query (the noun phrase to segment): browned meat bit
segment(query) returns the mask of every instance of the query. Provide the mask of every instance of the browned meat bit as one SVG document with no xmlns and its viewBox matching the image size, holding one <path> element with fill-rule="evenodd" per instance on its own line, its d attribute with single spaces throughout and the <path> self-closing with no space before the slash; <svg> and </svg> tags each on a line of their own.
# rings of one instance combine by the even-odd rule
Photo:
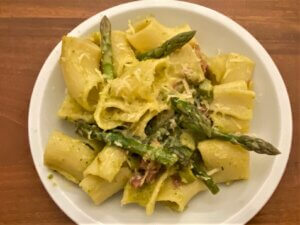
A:
<svg viewBox="0 0 300 225">
<path fill-rule="evenodd" d="M 191 45 L 195 52 L 195 53 L 200 60 L 201 67 L 203 71 L 203 73 L 206 73 L 207 67 L 208 66 L 206 61 L 205 58 L 204 54 L 202 53 L 200 48 L 198 44 L 194 42 L 192 42 Z"/>
<path fill-rule="evenodd" d="M 172 88 L 177 91 L 181 93 L 184 91 L 184 87 L 181 80 L 177 80 L 172 83 Z"/>
<path fill-rule="evenodd" d="M 198 107 L 199 111 L 201 112 L 209 118 L 209 107 L 207 106 L 210 106 L 202 102 L 201 101 Z"/>
<path fill-rule="evenodd" d="M 171 177 L 173 184 L 176 188 L 180 186 L 181 184 L 182 186 L 182 182 L 180 176 L 177 174 L 172 175 Z"/>
<path fill-rule="evenodd" d="M 156 176 L 158 173 L 160 169 L 160 165 L 159 165 L 153 161 L 149 163 L 145 174 L 147 174 L 145 179 L 146 183 L 151 183 L 155 180 Z"/>
<path fill-rule="evenodd" d="M 148 163 L 149 165 L 149 161 L 141 160 L 139 167 L 139 169 L 143 170 L 147 170 L 148 166 L 149 166 Z"/>
<path fill-rule="evenodd" d="M 135 174 L 131 177 L 130 181 L 129 181 L 131 185 L 135 188 L 137 188 L 142 187 L 142 186 L 144 182 L 144 179 L 142 175 L 141 177 L 141 175 L 137 173 Z"/>
<path fill-rule="evenodd" d="M 142 160 L 137 171 L 136 172 L 131 178 L 130 180 L 130 184 L 135 188 L 137 188 L 142 187 L 144 183 L 149 184 L 147 183 L 151 183 L 155 180 L 156 176 L 160 169 L 160 165 L 152 161 L 148 161 Z"/>
</svg>

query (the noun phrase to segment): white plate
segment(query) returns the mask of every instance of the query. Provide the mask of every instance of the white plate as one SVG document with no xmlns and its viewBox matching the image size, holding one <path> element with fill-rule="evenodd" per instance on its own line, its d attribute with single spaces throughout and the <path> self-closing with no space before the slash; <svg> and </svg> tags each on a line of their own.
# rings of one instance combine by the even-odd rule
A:
<svg viewBox="0 0 300 225">
<path fill-rule="evenodd" d="M 251 153 L 251 177 L 249 181 L 238 182 L 228 187 L 222 185 L 220 193 L 214 196 L 208 192 L 200 194 L 191 201 L 186 211 L 180 214 L 171 211 L 159 205 L 152 217 L 147 217 L 143 209 L 134 205 L 120 207 L 120 195 L 110 199 L 100 206 L 95 206 L 86 195 L 76 186 L 56 175 L 54 181 L 46 179 L 50 172 L 43 164 L 43 153 L 49 134 L 55 129 L 74 135 L 74 128 L 70 125 L 56 117 L 56 113 L 64 97 L 65 88 L 58 62 L 61 48 L 61 42 L 56 46 L 47 59 L 41 70 L 35 85 L 31 99 L 29 115 L 29 135 L 32 157 L 41 180 L 47 191 L 59 207 L 73 220 L 79 224 L 101 223 L 106 224 L 132 224 L 151 223 L 155 224 L 198 223 L 245 223 L 257 213 L 272 195 L 282 176 L 287 162 L 290 150 L 292 130 L 292 124 L 290 104 L 286 89 L 279 72 L 271 58 L 257 40 L 250 35 L 247 31 L 227 17 L 210 9 L 201 6 L 183 2 L 153 1 L 140 1 L 117 6 L 102 12 L 88 19 L 75 28 L 69 35 L 82 36 L 98 29 L 100 20 L 103 15 L 107 15 L 111 20 L 114 29 L 126 29 L 127 20 L 151 14 L 155 16 L 163 23 L 171 26 L 185 23 L 189 23 L 193 29 L 197 30 L 197 38 L 203 51 L 209 55 L 216 54 L 219 48 L 224 52 L 237 52 L 247 55 L 256 62 L 256 66 L 254 76 L 255 90 L 257 94 L 251 132 L 271 142 L 281 150 L 282 154 L 275 157 Z"/>
</svg>

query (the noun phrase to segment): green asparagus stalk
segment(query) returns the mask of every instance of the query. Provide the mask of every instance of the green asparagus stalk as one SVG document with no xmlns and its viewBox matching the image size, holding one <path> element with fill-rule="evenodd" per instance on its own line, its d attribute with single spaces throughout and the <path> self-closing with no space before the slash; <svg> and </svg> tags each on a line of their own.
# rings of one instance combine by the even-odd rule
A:
<svg viewBox="0 0 300 225">
<path fill-rule="evenodd" d="M 178 163 L 183 166 L 187 166 L 189 164 L 191 155 L 192 155 L 193 151 L 187 147 L 182 145 L 176 145 L 178 146 L 174 146 L 167 148 L 178 157 Z"/>
<path fill-rule="evenodd" d="M 182 123 L 182 126 L 193 131 L 197 133 L 202 134 L 204 133 L 206 136 L 210 138 L 212 134 L 212 125 L 210 119 L 205 116 L 205 115 L 201 113 L 200 114 L 198 109 L 192 104 L 188 102 L 181 100 L 177 98 L 173 97 L 171 100 L 172 105 L 175 111 L 179 112 L 182 116 L 181 120 L 185 120 L 185 123 Z"/>
<path fill-rule="evenodd" d="M 277 149 L 271 144 L 267 142 L 262 139 L 256 137 L 252 137 L 247 135 L 242 135 L 226 134 L 221 132 L 214 128 L 213 133 L 213 138 L 216 138 L 231 142 L 231 143 L 240 145 L 246 149 L 250 150 L 248 151 L 253 151 L 260 154 L 275 155 L 280 154 L 280 151 Z"/>
<path fill-rule="evenodd" d="M 180 142 L 180 137 L 182 133 L 182 130 L 177 126 L 171 131 L 171 135 L 169 135 L 165 141 L 164 146 L 168 148 L 174 153 L 178 156 L 178 161 L 181 166 L 186 166 L 190 163 L 190 159 L 194 151 L 186 146 L 182 145 L 181 140 Z"/>
<path fill-rule="evenodd" d="M 205 100 L 209 102 L 211 102 L 213 99 L 213 87 L 210 80 L 206 79 L 202 81 L 196 89 L 197 93 L 197 98 L 198 96 L 199 100 Z"/>
<path fill-rule="evenodd" d="M 219 192 L 219 188 L 215 182 L 214 181 L 212 177 L 207 174 L 205 168 L 204 169 L 203 163 L 201 163 L 202 160 L 200 155 L 199 152 L 195 152 L 194 156 L 193 154 L 192 166 L 192 170 L 195 176 L 201 180 L 203 181 L 203 182 L 211 192 L 211 193 L 216 194 Z"/>
<path fill-rule="evenodd" d="M 137 59 L 141 61 L 141 60 L 145 60 L 153 58 L 156 59 L 164 57 L 170 54 L 175 51 L 175 50 L 180 48 L 188 42 L 193 38 L 196 32 L 197 31 L 190 31 L 186 32 L 183 32 L 176 35 L 162 44 L 162 45 L 158 47 L 153 49 L 146 52 L 137 54 Z"/>
<path fill-rule="evenodd" d="M 175 164 L 178 160 L 178 156 L 172 152 L 168 149 L 163 147 L 155 147 L 142 143 L 138 140 L 133 138 L 124 136 L 122 133 L 114 131 L 106 132 L 102 130 L 96 125 L 92 125 L 82 121 L 77 121 L 76 124 L 77 128 L 76 132 L 80 135 L 90 140 L 97 140 L 102 141 L 109 144 L 120 147 L 132 153 L 135 153 L 141 156 L 145 159 L 156 161 L 162 164 L 167 166 L 171 166 Z"/>
<path fill-rule="evenodd" d="M 204 132 L 208 138 L 215 138 L 225 140 L 230 142 L 234 144 L 238 144 L 250 151 L 253 151 L 257 153 L 262 154 L 275 155 L 280 154 L 280 151 L 271 144 L 267 142 L 262 139 L 245 135 L 226 134 L 213 127 L 209 119 L 202 113 L 192 104 L 188 102 L 181 100 L 177 98 L 172 98 L 171 102 L 176 111 L 182 114 L 182 126 L 192 130 L 200 132 Z"/>
<path fill-rule="evenodd" d="M 116 76 L 114 76 L 113 62 L 112 55 L 111 36 L 111 25 L 109 20 L 105 15 L 100 22 L 101 43 L 101 50 L 102 54 L 101 61 L 101 70 L 105 79 L 112 79 Z"/>
<path fill-rule="evenodd" d="M 147 135 L 148 136 L 154 135 L 156 133 L 162 128 L 168 129 L 168 124 L 171 118 L 172 119 L 174 116 L 174 111 L 172 110 L 168 110 L 160 113 L 158 115 L 152 119 L 150 121 L 147 125 L 145 129 L 145 132 Z"/>
<path fill-rule="evenodd" d="M 161 143 L 165 147 L 169 149 L 170 151 L 178 156 L 178 161 L 180 165 L 185 166 L 190 163 L 190 158 L 193 152 L 192 150 L 187 147 L 182 145 L 180 142 L 181 129 L 177 125 L 175 121 L 175 116 L 173 110 L 169 110 L 163 112 L 159 114 L 149 122 L 145 130 L 148 136 L 146 140 L 148 143 L 155 139 Z"/>
</svg>

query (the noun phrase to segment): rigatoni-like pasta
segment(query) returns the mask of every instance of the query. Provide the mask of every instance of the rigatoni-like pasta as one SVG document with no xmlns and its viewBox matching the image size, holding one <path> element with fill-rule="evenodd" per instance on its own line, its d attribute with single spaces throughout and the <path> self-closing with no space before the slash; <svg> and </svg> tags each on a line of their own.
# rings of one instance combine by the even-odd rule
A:
<svg viewBox="0 0 300 225">
<path fill-rule="evenodd" d="M 99 127 L 105 130 L 114 128 L 121 125 L 138 123 L 144 114 L 148 111 L 155 115 L 151 112 L 159 112 L 165 109 L 165 104 L 158 100 L 157 97 L 159 93 L 159 89 L 157 87 L 166 81 L 166 69 L 168 64 L 166 59 L 160 60 L 149 60 L 141 62 L 131 67 L 121 76 L 110 82 L 100 94 L 100 99 L 94 115 L 96 121 Z"/>
<path fill-rule="evenodd" d="M 131 203 L 136 203 L 146 208 L 146 213 L 147 215 L 151 215 L 153 213 L 157 199 L 158 194 L 164 181 L 166 180 L 169 175 L 170 171 L 166 171 L 154 182 L 138 189 L 136 189 L 129 183 L 126 185 L 121 203 L 123 205 L 125 205 Z"/>
<path fill-rule="evenodd" d="M 98 101 L 98 97 L 99 87 L 103 80 L 101 73 L 99 70 L 99 65 L 101 54 L 100 48 L 90 40 L 86 39 L 71 37 L 64 36 L 62 40 L 62 51 L 60 59 L 60 63 L 64 79 L 69 93 L 71 97 L 75 99 L 83 108 L 89 111 L 94 111 L 96 105 Z"/>
<path fill-rule="evenodd" d="M 183 46 L 180 50 L 176 51 L 170 55 L 170 66 L 168 69 L 168 75 L 171 76 L 176 76 L 180 77 L 187 78 L 187 80 L 198 83 L 204 80 L 204 73 L 201 67 L 201 59 L 199 59 L 191 46 L 187 44 L 187 45 Z"/>
<path fill-rule="evenodd" d="M 214 123 L 214 126 L 223 131 L 227 133 L 244 133 L 248 132 L 249 128 L 249 124 L 252 117 L 253 106 L 253 102 L 255 94 L 253 91 L 248 90 L 246 81 L 242 80 L 237 81 L 231 82 L 218 85 L 215 85 L 213 90 L 214 98 L 210 108 L 214 111 L 210 116 Z"/>
<path fill-rule="evenodd" d="M 218 183 L 231 181 L 243 179 L 249 179 L 249 152 L 243 148 L 237 145 L 232 144 L 228 142 L 219 140 L 212 139 L 210 140 L 203 141 L 198 144 L 198 148 L 201 153 L 204 163 L 208 170 L 217 169 L 221 171 L 213 175 L 214 180 Z"/>
<path fill-rule="evenodd" d="M 214 123 L 214 126 L 223 132 L 228 133 L 247 133 L 249 129 L 249 126 L 250 120 L 244 120 L 238 119 L 232 116 L 223 114 L 224 113 L 213 113 L 212 115 L 211 113 L 211 118 Z"/>
<path fill-rule="evenodd" d="M 114 69 L 117 76 L 123 75 L 123 71 L 124 73 L 128 67 L 132 66 L 138 62 L 138 61 L 135 56 L 134 52 L 131 48 L 126 37 L 126 36 L 125 32 L 119 31 L 113 31 L 112 34 L 111 39 L 112 43 L 113 57 Z"/>
<path fill-rule="evenodd" d="M 127 38 L 130 43 L 136 50 L 140 52 L 144 52 L 157 47 L 173 36 L 179 33 L 184 32 L 191 30 L 190 26 L 187 24 L 172 28 L 163 25 L 153 17 L 148 17 L 135 23 L 130 25 L 129 29 L 126 32 Z"/>
<path fill-rule="evenodd" d="M 60 132 L 56 131 L 50 136 L 44 155 L 44 163 L 50 168 L 60 173 L 66 178 L 71 181 L 75 183 L 79 183 L 83 178 L 83 172 L 96 156 L 95 152 L 85 143 L 77 139 L 72 138 Z"/>
<path fill-rule="evenodd" d="M 86 169 L 84 172 L 84 176 L 92 175 L 97 176 L 109 182 L 113 182 L 112 181 L 119 172 L 124 162 L 126 161 L 127 157 L 124 151 L 121 149 L 115 146 L 111 146 L 107 145 L 98 154 L 93 161 Z"/>
<path fill-rule="evenodd" d="M 208 61 L 209 69 L 214 79 L 217 83 L 225 83 L 237 81 L 242 80 L 246 82 L 249 82 L 252 78 L 253 71 L 255 65 L 253 61 L 247 57 L 243 55 L 235 53 L 230 53 L 228 54 L 222 54 L 209 58 Z"/>
<path fill-rule="evenodd" d="M 127 182 L 131 174 L 130 170 L 128 168 L 124 167 L 125 168 L 121 168 L 119 172 L 114 179 L 110 182 L 93 175 L 88 175 L 80 182 L 79 186 L 88 194 L 95 204 L 100 204 L 113 195 L 121 191 Z"/>
<path fill-rule="evenodd" d="M 146 19 L 139 21 L 132 26 L 131 26 L 129 30 L 127 30 L 127 38 L 131 45 L 137 50 L 141 52 L 143 52 L 157 47 L 160 45 L 170 37 L 170 29 L 158 22 L 155 18 L 151 17 L 146 18 Z"/>
<path fill-rule="evenodd" d="M 214 112 L 219 112 L 228 115 L 236 117 L 237 119 L 246 120 L 251 120 L 253 115 L 253 102 L 255 97 L 255 93 L 252 91 L 247 90 L 231 89 L 214 89 L 214 99 L 210 107 Z"/>
<path fill-rule="evenodd" d="M 176 186 L 172 178 L 168 178 L 163 184 L 157 198 L 157 201 L 165 203 L 166 205 L 175 210 L 181 212 L 186 208 L 186 206 L 191 199 L 197 194 L 202 191 L 206 190 L 206 188 L 204 184 L 199 180 L 197 180 L 191 183 L 187 184 L 183 184 Z"/>
<path fill-rule="evenodd" d="M 58 116 L 62 119 L 68 120 L 72 122 L 75 121 L 79 120 L 83 120 L 89 123 L 94 122 L 94 118 L 92 113 L 86 110 L 82 107 L 68 94 L 67 94 L 58 112 Z"/>
</svg>

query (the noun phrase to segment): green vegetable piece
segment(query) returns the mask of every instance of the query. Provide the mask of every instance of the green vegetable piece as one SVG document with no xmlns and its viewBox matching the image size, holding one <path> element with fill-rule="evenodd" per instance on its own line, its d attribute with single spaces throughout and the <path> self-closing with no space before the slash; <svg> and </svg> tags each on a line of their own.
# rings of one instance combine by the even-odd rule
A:
<svg viewBox="0 0 300 225">
<path fill-rule="evenodd" d="M 280 154 L 280 151 L 271 144 L 262 139 L 245 135 L 240 135 L 228 134 L 218 131 L 220 130 L 214 129 L 213 132 L 213 138 L 216 138 L 228 141 L 234 144 L 238 144 L 244 148 L 250 151 L 253 151 L 260 154 L 275 155 Z"/>
<path fill-rule="evenodd" d="M 216 194 L 219 192 L 219 188 L 215 182 L 214 182 L 213 178 L 206 173 L 206 168 L 205 170 L 200 154 L 201 153 L 195 152 L 194 156 L 193 154 L 192 167 L 193 167 L 192 170 L 195 176 L 204 182 L 204 183 L 210 191 L 211 193 Z"/>
<path fill-rule="evenodd" d="M 53 174 L 49 174 L 48 177 L 49 180 L 53 179 L 54 175 L 53 177 Z"/>
<path fill-rule="evenodd" d="M 214 85 L 216 82 L 217 84 L 221 82 L 222 78 L 226 71 L 226 64 L 228 57 L 228 55 L 227 54 L 223 54 L 221 55 L 216 55 L 218 56 L 208 58 L 207 62 L 208 64 L 208 70 L 209 78 L 213 81 Z"/>
<path fill-rule="evenodd" d="M 155 134 L 159 129 L 163 127 L 167 127 L 168 124 L 171 118 L 172 119 L 174 116 L 174 111 L 172 110 L 168 110 L 160 113 L 152 119 L 150 120 L 145 129 L 145 132 L 148 136 L 151 135 Z"/>
<path fill-rule="evenodd" d="M 213 99 L 213 85 L 212 85 L 210 80 L 206 79 L 200 83 L 197 90 L 197 94 L 200 100 L 208 100 L 206 101 L 211 102 Z"/>
<path fill-rule="evenodd" d="M 230 142 L 234 144 L 238 144 L 240 145 L 249 151 L 253 151 L 257 153 L 262 154 L 275 155 L 280 154 L 280 151 L 271 144 L 267 142 L 262 139 L 245 135 L 241 135 L 227 134 L 220 131 L 216 128 L 213 128 L 211 123 L 209 119 L 202 113 L 192 104 L 188 102 L 181 100 L 177 98 L 172 98 L 171 101 L 174 108 L 177 112 L 181 113 L 181 125 L 189 129 L 200 132 L 200 134 L 205 134 L 209 138 L 215 138 L 225 140 Z"/>
<path fill-rule="evenodd" d="M 114 75 L 113 62 L 112 54 L 111 37 L 111 25 L 109 20 L 105 15 L 101 20 L 100 24 L 101 42 L 101 46 L 100 44 L 102 54 L 101 61 L 101 70 L 105 79 L 112 79 L 116 76 Z"/>
<path fill-rule="evenodd" d="M 180 120 L 185 122 L 181 122 L 182 126 L 195 132 L 202 134 L 204 133 L 207 137 L 211 137 L 212 133 L 212 125 L 210 119 L 205 116 L 205 115 L 201 113 L 200 114 L 198 109 L 192 104 L 188 102 L 178 99 L 180 98 L 173 97 L 172 99 L 171 97 L 171 102 L 174 109 L 176 111 L 182 115 L 180 119 Z"/>
<path fill-rule="evenodd" d="M 170 54 L 175 51 L 175 50 L 180 48 L 188 42 L 193 38 L 196 32 L 197 31 L 189 31 L 187 32 L 183 32 L 176 35 L 170 39 L 165 42 L 160 46 L 151 50 L 147 51 L 146 52 L 137 54 L 137 59 L 141 61 L 153 58 L 156 59 L 164 57 Z"/>
<path fill-rule="evenodd" d="M 185 183 L 191 183 L 197 179 L 197 178 L 192 171 L 191 167 L 189 166 L 183 168 L 179 171 L 179 175 L 180 177 L 182 182 Z"/>
<path fill-rule="evenodd" d="M 181 145 L 179 145 L 175 146 L 169 147 L 170 151 L 178 157 L 178 163 L 184 166 L 188 165 L 188 164 L 193 153 L 193 150 L 192 150 L 185 146 Z"/>
<path fill-rule="evenodd" d="M 108 144 L 114 145 L 129 151 L 129 152 L 138 154 L 146 159 L 149 159 L 160 163 L 167 166 L 171 166 L 175 164 L 178 160 L 178 156 L 170 151 L 169 149 L 162 147 L 155 147 L 142 143 L 138 140 L 134 138 L 125 136 L 121 133 L 115 131 L 105 132 L 96 125 L 92 125 L 87 123 L 83 121 L 77 121 L 76 124 L 77 128 L 76 132 L 80 135 L 90 140 L 96 140 L 103 141 Z"/>
<path fill-rule="evenodd" d="M 127 163 L 128 165 L 131 170 L 135 170 L 139 168 L 140 163 L 140 159 L 137 157 L 131 154 L 129 154 L 127 159 Z"/>
</svg>

